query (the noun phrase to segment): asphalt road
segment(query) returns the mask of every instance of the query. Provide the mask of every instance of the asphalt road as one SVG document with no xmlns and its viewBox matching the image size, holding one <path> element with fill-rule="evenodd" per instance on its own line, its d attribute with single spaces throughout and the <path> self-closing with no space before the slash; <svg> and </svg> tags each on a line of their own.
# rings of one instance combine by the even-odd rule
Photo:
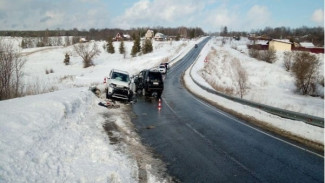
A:
<svg viewBox="0 0 325 183">
<path fill-rule="evenodd" d="M 287 141 L 256 128 L 197 99 L 186 90 L 183 86 L 180 79 L 182 74 L 185 70 L 196 58 L 207 40 L 200 43 L 198 48 L 194 48 L 179 62 L 168 73 L 165 80 L 165 87 L 162 98 L 162 109 L 158 112 L 158 104 L 157 100 L 150 100 L 138 97 L 138 101 L 133 107 L 133 111 L 136 115 L 133 121 L 142 139 L 143 143 L 151 147 L 156 154 L 167 164 L 168 173 L 178 181 L 183 182 L 284 182 L 301 182 L 305 183 L 314 182 L 324 182 L 324 158 L 316 153 L 313 153 Z"/>
</svg>

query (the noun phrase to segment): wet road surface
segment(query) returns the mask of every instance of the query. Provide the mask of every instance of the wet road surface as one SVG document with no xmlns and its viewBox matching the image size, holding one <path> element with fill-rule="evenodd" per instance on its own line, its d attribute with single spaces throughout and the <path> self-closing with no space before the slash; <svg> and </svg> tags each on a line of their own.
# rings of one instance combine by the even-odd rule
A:
<svg viewBox="0 0 325 183">
<path fill-rule="evenodd" d="M 252 126 L 197 99 L 184 88 L 180 79 L 182 74 L 185 70 L 197 57 L 207 40 L 199 44 L 198 48 L 194 48 L 179 62 L 170 70 L 165 79 L 165 87 L 162 98 L 162 109 L 158 111 L 158 101 L 139 97 L 137 103 L 133 105 L 133 111 L 136 117 L 132 120 L 136 127 L 142 139 L 143 143 L 151 147 L 156 154 L 167 164 L 169 174 L 175 178 L 175 180 L 182 182 L 305 182 L 324 182 L 324 158 L 320 155 L 305 150 L 280 138 L 274 136 Z"/>
</svg>

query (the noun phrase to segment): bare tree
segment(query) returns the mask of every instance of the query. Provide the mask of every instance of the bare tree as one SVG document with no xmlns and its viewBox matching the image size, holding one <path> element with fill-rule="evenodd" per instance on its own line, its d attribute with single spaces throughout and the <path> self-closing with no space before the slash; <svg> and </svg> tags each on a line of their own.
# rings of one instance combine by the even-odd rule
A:
<svg viewBox="0 0 325 183">
<path fill-rule="evenodd" d="M 284 58 L 283 56 L 284 62 L 284 66 L 286 70 L 286 71 L 290 71 L 292 64 L 293 54 L 294 56 L 293 52 L 289 51 L 285 51 L 287 52 L 284 52 Z"/>
<path fill-rule="evenodd" d="M 62 37 L 61 36 L 57 36 L 57 46 L 62 46 L 63 45 L 62 42 Z"/>
<path fill-rule="evenodd" d="M 65 46 L 70 46 L 72 44 L 71 41 L 70 37 L 69 36 L 65 36 Z"/>
<path fill-rule="evenodd" d="M 84 67 L 85 68 L 89 67 L 90 66 L 94 65 L 93 62 L 93 58 L 101 53 L 96 43 L 78 43 L 80 44 L 75 44 L 74 47 L 75 52 L 83 59 Z"/>
<path fill-rule="evenodd" d="M 21 56 L 20 52 L 14 48 L 13 44 L 11 42 L 0 40 L 0 100 L 12 98 L 17 97 L 21 94 L 19 92 L 21 81 L 22 73 L 22 69 L 25 63 L 25 61 Z"/>
<path fill-rule="evenodd" d="M 238 92 L 241 98 L 247 93 L 249 88 L 248 87 L 248 75 L 246 71 L 242 66 L 239 61 L 240 60 L 234 59 L 232 60 L 234 71 L 235 69 L 235 80 L 237 84 Z"/>
<path fill-rule="evenodd" d="M 317 81 L 318 75 L 318 68 L 320 64 L 319 60 L 316 56 L 311 54 L 307 52 L 296 52 L 294 55 L 294 61 L 292 65 L 292 71 L 295 77 L 296 83 L 295 83 L 298 90 L 304 95 L 308 94 L 312 94 L 314 92 Z"/>
</svg>

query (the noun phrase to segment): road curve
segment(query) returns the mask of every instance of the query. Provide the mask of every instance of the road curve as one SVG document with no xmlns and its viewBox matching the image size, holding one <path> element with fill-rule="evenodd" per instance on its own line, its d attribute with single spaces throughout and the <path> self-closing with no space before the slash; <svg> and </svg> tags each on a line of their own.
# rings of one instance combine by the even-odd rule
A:
<svg viewBox="0 0 325 183">
<path fill-rule="evenodd" d="M 165 87 L 162 99 L 162 109 L 158 111 L 158 102 L 139 98 L 137 103 L 132 106 L 135 116 L 132 120 L 144 143 L 151 147 L 156 154 L 167 164 L 168 172 L 176 181 L 185 182 L 304 182 L 324 182 L 324 159 L 322 156 L 312 153 L 256 128 L 197 99 L 186 90 L 183 86 L 181 80 L 182 73 L 190 66 L 197 57 L 201 50 L 208 40 L 208 38 L 199 44 L 198 48 L 194 48 L 170 70 L 165 80 Z"/>
</svg>

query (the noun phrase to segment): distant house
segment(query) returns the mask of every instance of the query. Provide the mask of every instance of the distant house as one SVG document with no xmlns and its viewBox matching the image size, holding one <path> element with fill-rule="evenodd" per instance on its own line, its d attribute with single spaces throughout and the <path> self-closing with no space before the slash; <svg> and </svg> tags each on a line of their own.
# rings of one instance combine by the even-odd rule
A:
<svg viewBox="0 0 325 183">
<path fill-rule="evenodd" d="M 291 42 L 287 39 L 271 39 L 273 40 L 269 41 L 268 46 L 269 44 L 268 49 L 271 50 L 269 49 L 274 49 L 276 51 L 291 51 L 291 48 L 293 43 Z"/>
<path fill-rule="evenodd" d="M 258 40 L 252 39 L 251 44 L 247 45 L 248 49 L 264 50 L 268 50 L 268 41 L 264 40 Z"/>
<path fill-rule="evenodd" d="M 124 40 L 131 40 L 131 36 L 128 34 L 123 34 Z"/>
<path fill-rule="evenodd" d="M 79 41 L 81 43 L 89 42 L 85 39 L 87 38 L 80 38 Z"/>
<path fill-rule="evenodd" d="M 115 41 L 130 40 L 131 38 L 131 36 L 127 34 L 124 34 L 120 32 L 118 33 L 117 33 L 115 37 L 112 39 Z"/>
<path fill-rule="evenodd" d="M 315 46 L 313 43 L 309 42 L 301 42 L 299 43 L 300 47 L 309 48 L 314 48 Z"/>
<path fill-rule="evenodd" d="M 145 35 L 145 38 L 148 39 L 152 39 L 154 36 L 154 31 L 152 30 L 148 30 Z"/>
<path fill-rule="evenodd" d="M 166 36 L 164 34 L 160 33 L 156 33 L 154 37 L 155 40 L 158 41 L 162 41 L 166 39 Z"/>
<path fill-rule="evenodd" d="M 316 47 L 313 43 L 309 42 L 301 42 L 299 43 L 295 43 L 293 47 L 292 48 L 293 51 L 304 51 L 318 54 L 319 53 L 324 53 L 325 51 L 324 52 L 324 47 Z"/>
</svg>

